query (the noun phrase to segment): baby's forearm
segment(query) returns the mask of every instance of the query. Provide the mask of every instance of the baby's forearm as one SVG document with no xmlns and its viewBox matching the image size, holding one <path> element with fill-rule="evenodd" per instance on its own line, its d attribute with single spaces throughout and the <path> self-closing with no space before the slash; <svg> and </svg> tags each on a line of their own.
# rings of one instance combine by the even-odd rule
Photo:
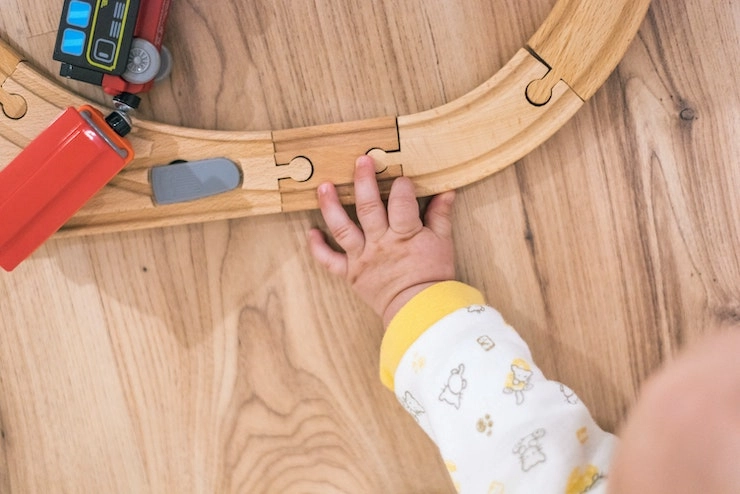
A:
<svg viewBox="0 0 740 494">
<path fill-rule="evenodd" d="M 381 378 L 396 394 L 400 402 L 436 443 L 455 483 L 461 492 L 555 492 L 560 493 L 601 492 L 605 489 L 608 469 L 616 439 L 596 425 L 586 408 L 568 387 L 545 378 L 533 362 L 527 345 L 493 308 L 484 305 L 480 293 L 458 282 L 446 282 L 435 285 L 421 293 L 401 310 L 391 324 L 383 345 L 381 360 Z M 440 317 L 430 325 L 428 318 Z M 418 320 L 423 327 L 413 327 Z"/>
</svg>

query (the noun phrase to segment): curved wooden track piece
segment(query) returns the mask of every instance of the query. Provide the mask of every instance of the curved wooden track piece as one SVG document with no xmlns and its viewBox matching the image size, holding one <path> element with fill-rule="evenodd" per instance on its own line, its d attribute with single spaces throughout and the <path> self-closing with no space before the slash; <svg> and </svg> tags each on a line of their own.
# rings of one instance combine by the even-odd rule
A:
<svg viewBox="0 0 740 494">
<path fill-rule="evenodd" d="M 337 183 L 343 200 L 350 204 L 353 200 L 351 184 L 355 157 L 368 152 L 378 160 L 381 189 L 387 189 L 393 177 L 404 175 L 414 179 L 419 195 L 429 195 L 475 182 L 517 161 L 556 132 L 604 82 L 623 55 L 647 11 L 649 0 L 616 0 L 607 4 L 594 0 L 559 0 L 548 18 L 527 44 L 497 74 L 473 91 L 446 105 L 413 115 L 390 117 L 271 132 L 228 132 L 196 130 L 137 120 L 130 138 L 137 158 L 68 222 L 57 235 L 62 236 L 142 228 L 317 208 L 315 189 L 323 180 Z M 0 170 L 67 106 L 87 103 L 44 78 L 0 41 Z M 178 160 L 191 161 L 219 157 L 229 158 L 241 168 L 243 177 L 241 188 L 209 198 L 179 204 L 158 206 L 153 203 L 149 174 L 151 169 Z"/>
</svg>

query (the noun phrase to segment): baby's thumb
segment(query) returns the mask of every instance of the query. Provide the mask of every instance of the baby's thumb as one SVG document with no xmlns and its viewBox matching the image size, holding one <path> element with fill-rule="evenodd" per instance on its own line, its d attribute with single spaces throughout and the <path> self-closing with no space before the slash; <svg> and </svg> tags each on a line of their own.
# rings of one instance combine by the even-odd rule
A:
<svg viewBox="0 0 740 494">
<path fill-rule="evenodd" d="M 425 215 L 425 225 L 438 235 L 448 239 L 452 234 L 452 212 L 456 194 L 454 190 L 450 190 L 433 197 L 428 206 Z"/>
</svg>

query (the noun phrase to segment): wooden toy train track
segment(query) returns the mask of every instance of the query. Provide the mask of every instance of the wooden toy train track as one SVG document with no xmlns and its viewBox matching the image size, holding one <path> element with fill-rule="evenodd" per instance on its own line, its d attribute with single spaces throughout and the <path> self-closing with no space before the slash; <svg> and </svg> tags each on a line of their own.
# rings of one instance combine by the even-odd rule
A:
<svg viewBox="0 0 740 494">
<path fill-rule="evenodd" d="M 196 130 L 137 120 L 129 137 L 137 157 L 64 226 L 56 236 L 83 235 L 317 208 L 315 189 L 323 180 L 337 183 L 344 202 L 353 202 L 351 183 L 355 157 L 367 151 L 377 159 L 382 189 L 388 187 L 392 178 L 402 175 L 412 178 L 420 195 L 433 194 L 475 182 L 519 160 L 558 130 L 606 80 L 624 54 L 647 11 L 649 0 L 559 0 L 542 26 L 500 71 L 475 90 L 443 106 L 419 113 L 279 131 L 233 132 Z M 65 107 L 88 102 L 47 80 L 0 40 L 0 170 L 60 114 Z M 236 189 L 203 199 L 167 205 L 157 204 L 152 200 L 151 169 L 179 160 L 195 161 L 214 158 L 227 158 L 241 170 L 241 180 Z"/>
</svg>

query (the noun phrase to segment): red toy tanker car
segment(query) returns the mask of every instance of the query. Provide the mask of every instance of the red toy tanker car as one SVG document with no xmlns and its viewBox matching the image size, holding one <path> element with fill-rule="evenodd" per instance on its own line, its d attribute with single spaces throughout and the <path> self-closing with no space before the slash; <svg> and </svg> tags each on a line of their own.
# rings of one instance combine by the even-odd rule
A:
<svg viewBox="0 0 740 494">
<path fill-rule="evenodd" d="M 69 108 L 16 157 L 9 165 L 0 172 L 0 266 L 9 271 L 13 269 L 55 232 L 100 189 L 116 175 L 134 156 L 133 150 L 128 142 L 114 130 L 99 111 L 89 106 L 84 106 L 79 109 Z M 123 125 L 114 121 L 120 116 L 107 119 L 112 120 L 114 125 Z"/>
</svg>

